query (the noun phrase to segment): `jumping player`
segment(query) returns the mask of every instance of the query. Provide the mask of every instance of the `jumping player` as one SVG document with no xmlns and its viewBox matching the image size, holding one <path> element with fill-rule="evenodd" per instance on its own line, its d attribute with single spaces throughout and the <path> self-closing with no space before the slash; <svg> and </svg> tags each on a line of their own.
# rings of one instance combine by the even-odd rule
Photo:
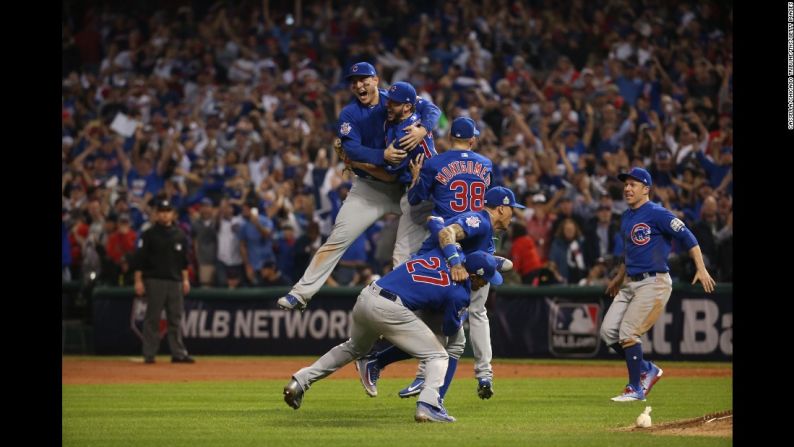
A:
<svg viewBox="0 0 794 447">
<path fill-rule="evenodd" d="M 403 186 L 398 183 L 386 183 L 362 169 L 354 168 L 355 178 L 351 189 L 339 212 L 331 234 L 326 242 L 316 253 L 302 277 L 289 293 L 277 301 L 278 306 L 284 309 L 305 309 L 308 303 L 325 282 L 343 254 L 356 238 L 385 213 L 401 214 L 400 201 L 403 194 Z M 384 125 L 387 118 L 387 95 L 378 86 L 379 78 L 373 66 L 365 61 L 351 66 L 346 76 L 350 83 L 350 88 L 356 98 L 342 109 L 337 129 L 345 152 L 351 161 L 382 167 L 387 163 L 398 164 L 408 153 L 391 145 L 384 149 L 385 135 Z M 416 111 L 420 118 L 416 124 L 407 129 L 409 133 L 399 140 L 400 148 L 413 149 L 434 128 L 441 112 L 434 104 L 419 98 L 416 102 Z"/>
</svg>

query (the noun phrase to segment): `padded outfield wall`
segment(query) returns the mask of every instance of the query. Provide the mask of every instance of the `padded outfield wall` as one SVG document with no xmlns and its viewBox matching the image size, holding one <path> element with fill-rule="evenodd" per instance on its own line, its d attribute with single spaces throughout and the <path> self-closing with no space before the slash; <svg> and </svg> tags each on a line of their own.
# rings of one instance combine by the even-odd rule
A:
<svg viewBox="0 0 794 447">
<path fill-rule="evenodd" d="M 350 326 L 350 313 L 360 288 L 323 288 L 305 312 L 283 311 L 276 306 L 275 300 L 287 292 L 288 288 L 251 289 L 231 291 L 218 289 L 193 289 L 185 301 L 185 313 L 181 326 L 186 346 L 193 355 L 320 355 L 348 338 Z M 487 305 L 490 322 L 494 358 L 613 358 L 598 337 L 601 320 L 612 300 L 604 295 L 602 287 L 542 287 L 502 286 L 492 292 Z M 714 294 L 705 294 L 701 287 L 680 283 L 674 285 L 673 294 L 654 328 L 644 336 L 644 351 L 655 359 L 732 361 L 732 284 L 719 284 Z M 107 355 L 139 355 L 141 350 L 140 334 L 146 301 L 135 297 L 132 288 L 97 288 L 92 295 L 95 353 Z M 167 343 L 163 340 L 161 353 L 167 353 Z M 160 334 L 165 335 L 164 314 Z"/>
</svg>

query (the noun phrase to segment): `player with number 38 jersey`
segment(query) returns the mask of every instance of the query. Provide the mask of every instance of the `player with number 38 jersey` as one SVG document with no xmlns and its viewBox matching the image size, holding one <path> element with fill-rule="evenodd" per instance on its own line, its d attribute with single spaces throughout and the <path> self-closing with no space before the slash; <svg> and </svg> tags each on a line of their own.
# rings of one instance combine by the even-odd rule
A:
<svg viewBox="0 0 794 447">
<path fill-rule="evenodd" d="M 417 180 L 408 191 L 408 200 L 411 205 L 416 205 L 425 200 L 431 200 L 436 204 L 432 214 L 447 220 L 461 213 L 472 211 L 479 211 L 483 209 L 485 192 L 491 185 L 492 162 L 487 158 L 472 151 L 479 133 L 473 120 L 466 117 L 459 117 L 453 121 L 450 132 L 451 146 L 447 151 L 424 161 Z"/>
</svg>

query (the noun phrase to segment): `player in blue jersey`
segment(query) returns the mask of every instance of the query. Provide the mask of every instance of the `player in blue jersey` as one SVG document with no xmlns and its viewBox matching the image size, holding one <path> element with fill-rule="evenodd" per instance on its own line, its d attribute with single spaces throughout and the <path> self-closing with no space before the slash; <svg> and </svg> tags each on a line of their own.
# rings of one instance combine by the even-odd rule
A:
<svg viewBox="0 0 794 447">
<path fill-rule="evenodd" d="M 624 255 L 617 274 L 608 284 L 607 294 L 615 298 L 602 321 L 601 336 L 605 343 L 626 360 L 629 379 L 623 393 L 612 398 L 614 402 L 643 401 L 664 372 L 657 365 L 643 358 L 641 336 L 651 328 L 661 314 L 671 294 L 672 284 L 667 261 L 673 239 L 685 246 L 696 265 L 697 270 L 692 283 L 701 282 L 705 292 L 710 293 L 714 290 L 715 282 L 706 269 L 698 242 L 689 229 L 667 209 L 649 200 L 649 194 L 652 183 L 650 174 L 643 168 L 634 168 L 628 173 L 623 173 L 618 176 L 624 183 L 624 197 L 628 206 L 622 217 L 619 243 L 616 249 Z"/>
<path fill-rule="evenodd" d="M 406 82 L 397 82 L 382 94 L 387 98 L 387 119 L 385 144 L 389 147 L 393 146 L 402 150 L 400 139 L 409 134 L 414 127 L 416 122 L 420 121 L 420 116 L 416 113 L 417 95 L 413 86 Z M 433 202 L 425 202 L 409 204 L 407 194 L 403 194 L 400 203 L 402 214 L 399 222 L 393 254 L 393 265 L 396 266 L 408 260 L 410 256 L 416 252 L 428 235 L 425 223 L 433 208 Z M 394 176 L 394 180 L 405 187 L 409 186 L 413 181 L 409 164 L 421 163 L 423 159 L 430 159 L 437 155 L 434 144 L 432 132 L 428 133 L 416 147 L 408 151 L 407 156 L 398 163 L 394 164 L 386 163 L 385 171 Z"/>
<path fill-rule="evenodd" d="M 428 160 L 424 160 L 418 175 L 408 192 L 408 200 L 411 205 L 416 205 L 425 200 L 432 200 L 435 205 L 433 215 L 446 219 L 467 211 L 478 211 L 484 208 L 484 194 L 491 184 L 492 163 L 488 158 L 472 151 L 480 133 L 472 119 L 465 117 L 459 117 L 452 121 L 450 132 L 450 148 L 445 152 Z"/>
<path fill-rule="evenodd" d="M 497 285 L 502 282 L 494 256 L 481 251 L 466 255 L 463 264 L 470 273 L 465 281 L 453 281 L 450 268 L 441 249 L 435 249 L 423 255 L 418 255 L 363 289 L 352 310 L 351 339 L 333 348 L 311 365 L 296 372 L 284 388 L 284 401 L 295 410 L 301 406 L 303 396 L 313 383 L 325 377 L 369 351 L 381 335 L 388 340 L 425 364 L 426 382 L 418 398 L 414 420 L 421 422 L 454 422 L 455 418 L 447 414 L 438 391 L 444 380 L 448 355 L 429 327 L 415 315 L 414 310 L 431 309 L 444 314 L 443 333 L 451 335 L 459 331 L 469 302 L 470 291 L 484 286 L 488 281 Z M 457 259 L 464 258 L 463 254 L 459 253 Z"/>
<path fill-rule="evenodd" d="M 337 128 L 343 149 L 351 161 L 382 169 L 387 163 L 397 164 L 407 156 L 407 150 L 394 148 L 394 144 L 409 150 L 418 145 L 435 126 L 440 115 L 439 108 L 424 99 L 418 99 L 415 104 L 418 121 L 407 129 L 407 134 L 393 144 L 385 147 L 385 125 L 387 117 L 387 93 L 378 88 L 379 79 L 373 65 L 361 61 L 350 68 L 347 75 L 352 93 L 357 97 L 341 110 Z M 281 308 L 305 310 L 307 304 L 326 281 L 346 249 L 369 227 L 384 214 L 390 213 L 401 214 L 400 203 L 405 188 L 399 183 L 386 183 L 366 169 L 354 167 L 353 171 L 357 176 L 339 213 L 329 238 L 317 252 L 299 281 L 286 296 L 279 298 L 277 303 Z"/>
<path fill-rule="evenodd" d="M 419 255 L 441 248 L 451 266 L 453 280 L 465 280 L 467 275 L 456 252 L 456 244 L 459 244 L 463 253 L 483 251 L 493 254 L 495 250 L 493 239 L 494 232 L 505 232 L 513 216 L 513 208 L 525 208 L 515 201 L 514 194 L 506 187 L 493 187 L 484 196 L 485 210 L 462 213 L 445 221 L 435 215 L 427 221 L 431 236 L 422 244 Z M 469 325 L 475 359 L 475 375 L 478 381 L 477 394 L 483 399 L 489 399 L 493 394 L 493 375 L 491 361 L 490 329 L 485 306 L 487 294 L 480 294 L 481 289 L 472 292 Z M 362 379 L 362 383 L 370 396 L 377 394 L 376 382 L 381 370 L 389 364 L 409 357 L 397 349 L 390 347 L 372 356 L 360 359 L 356 364 Z M 465 337 L 462 329 L 452 336 L 439 335 L 439 339 L 446 348 L 450 357 L 446 377 L 440 393 L 443 398 L 452 380 L 457 366 L 457 362 L 465 347 Z M 420 371 L 413 383 L 398 393 L 402 397 L 409 397 L 419 393 L 424 382 L 424 372 Z M 510 262 L 502 258 L 496 258 L 501 271 L 510 270 L 502 264 Z M 475 327 L 474 318 L 475 314 L 484 327 Z M 430 322 L 433 317 L 425 315 L 426 321 Z M 431 321 L 430 326 L 438 331 L 436 326 Z"/>
</svg>

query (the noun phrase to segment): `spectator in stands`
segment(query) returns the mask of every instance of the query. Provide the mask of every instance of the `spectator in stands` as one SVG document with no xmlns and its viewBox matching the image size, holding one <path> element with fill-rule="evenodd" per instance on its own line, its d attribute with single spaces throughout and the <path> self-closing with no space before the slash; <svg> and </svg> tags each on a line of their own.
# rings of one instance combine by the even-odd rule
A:
<svg viewBox="0 0 794 447">
<path fill-rule="evenodd" d="M 290 286 L 292 285 L 292 280 L 284 276 L 277 266 L 276 262 L 272 260 L 269 260 L 264 262 L 260 270 L 261 276 L 258 286 L 263 287 Z"/>
<path fill-rule="evenodd" d="M 229 199 L 223 199 L 219 205 L 218 233 L 217 239 L 218 243 L 218 247 L 217 256 L 218 262 L 216 271 L 218 279 L 218 284 L 222 287 L 227 287 L 231 289 L 235 289 L 239 286 L 243 276 L 243 261 L 240 250 L 240 243 L 239 234 L 243 226 L 244 222 L 242 217 L 234 214 L 234 209 Z"/>
<path fill-rule="evenodd" d="M 599 205 L 597 209 L 596 214 L 588 223 L 585 227 L 583 248 L 585 264 L 589 267 L 595 266 L 597 260 L 605 257 L 614 252 L 616 237 L 619 231 L 619 221 L 614 220 L 610 207 L 605 203 Z"/>
<path fill-rule="evenodd" d="M 240 242 L 240 252 L 247 281 L 249 286 L 258 286 L 262 278 L 262 269 L 266 261 L 275 261 L 275 256 L 273 249 L 272 235 L 274 227 L 271 219 L 264 215 L 260 215 L 256 201 L 247 200 L 243 205 L 242 210 L 243 223 L 238 234 Z"/>
<path fill-rule="evenodd" d="M 561 276 L 566 284 L 577 284 L 579 280 L 585 276 L 587 272 L 583 252 L 583 238 L 579 226 L 573 218 L 564 218 L 561 223 L 552 242 L 549 257 L 550 260 L 554 262 Z"/>
<path fill-rule="evenodd" d="M 512 238 L 512 242 L 509 259 L 513 261 L 513 268 L 520 277 L 523 283 L 527 284 L 531 284 L 531 273 L 541 268 L 542 263 L 533 239 L 528 234 L 524 225 L 520 223 L 514 223 L 511 228 Z"/>
<path fill-rule="evenodd" d="M 218 220 L 217 211 L 213 206 L 212 198 L 205 197 L 201 199 L 198 214 L 192 221 L 191 230 L 195 256 L 198 266 L 198 276 L 199 282 L 202 287 L 207 287 L 214 286 L 215 282 L 215 272 L 217 260 L 218 248 Z"/>
</svg>

